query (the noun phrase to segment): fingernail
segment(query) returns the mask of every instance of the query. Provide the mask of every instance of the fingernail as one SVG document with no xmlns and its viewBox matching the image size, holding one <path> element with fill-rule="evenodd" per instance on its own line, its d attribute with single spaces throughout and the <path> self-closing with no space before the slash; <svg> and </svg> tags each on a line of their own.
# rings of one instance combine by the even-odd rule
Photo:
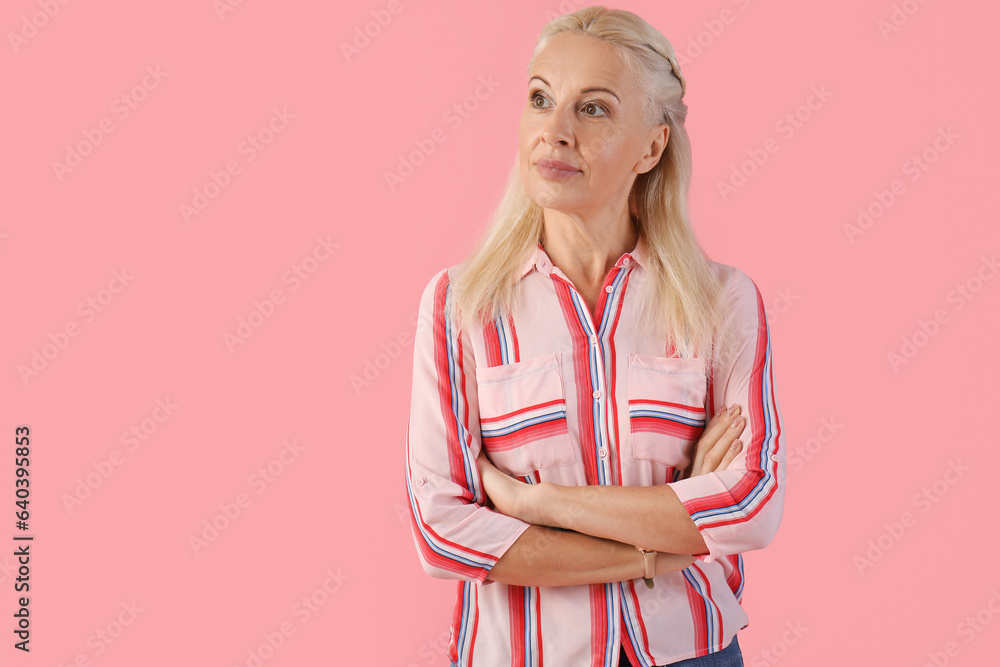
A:
<svg viewBox="0 0 1000 667">
<path fill-rule="evenodd" d="M 731 415 L 735 415 L 739 407 L 738 404 L 733 404 L 728 410 L 728 414 Z"/>
<path fill-rule="evenodd" d="M 733 420 L 733 421 L 730 426 L 730 428 L 734 429 L 738 428 L 743 422 L 744 420 L 743 416 L 738 418 Z"/>
<path fill-rule="evenodd" d="M 741 445 L 741 444 L 740 440 L 735 440 L 731 445 L 731 449 L 735 451 L 739 449 Z"/>
<path fill-rule="evenodd" d="M 720 408 L 719 408 L 715 414 L 715 416 L 719 416 L 720 415 L 725 411 L 725 407 L 724 406 Z"/>
</svg>

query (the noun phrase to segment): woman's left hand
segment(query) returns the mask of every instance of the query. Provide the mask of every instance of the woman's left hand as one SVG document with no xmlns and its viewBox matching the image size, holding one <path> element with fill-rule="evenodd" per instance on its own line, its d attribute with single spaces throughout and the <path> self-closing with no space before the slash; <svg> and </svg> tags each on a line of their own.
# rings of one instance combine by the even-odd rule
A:
<svg viewBox="0 0 1000 667">
<path fill-rule="evenodd" d="M 485 493 L 497 511 L 509 516 L 517 518 L 528 523 L 537 524 L 540 518 L 537 514 L 535 501 L 539 487 L 525 483 L 510 476 L 497 469 L 488 459 L 485 451 L 481 451 L 477 459 L 479 469 Z"/>
</svg>

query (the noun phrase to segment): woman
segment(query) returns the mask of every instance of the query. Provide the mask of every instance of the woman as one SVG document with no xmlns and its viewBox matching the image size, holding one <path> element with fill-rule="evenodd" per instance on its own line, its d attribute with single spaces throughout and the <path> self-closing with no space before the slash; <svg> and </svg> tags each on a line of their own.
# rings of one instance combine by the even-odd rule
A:
<svg viewBox="0 0 1000 667">
<path fill-rule="evenodd" d="M 683 99 L 685 84 L 670 44 L 660 33 L 630 12 L 590 7 L 547 24 L 530 61 L 527 102 L 521 119 L 518 160 L 486 236 L 465 264 L 437 272 L 423 292 L 415 340 L 413 393 L 407 432 L 407 479 L 415 543 L 425 572 L 458 581 L 449 656 L 454 666 L 743 665 L 735 634 L 749 622 L 740 604 L 743 586 L 742 552 L 766 546 L 775 535 L 783 509 L 785 458 L 779 411 L 773 390 L 768 329 L 759 292 L 746 273 L 706 259 L 692 234 L 685 205 L 691 165 Z"/>
</svg>

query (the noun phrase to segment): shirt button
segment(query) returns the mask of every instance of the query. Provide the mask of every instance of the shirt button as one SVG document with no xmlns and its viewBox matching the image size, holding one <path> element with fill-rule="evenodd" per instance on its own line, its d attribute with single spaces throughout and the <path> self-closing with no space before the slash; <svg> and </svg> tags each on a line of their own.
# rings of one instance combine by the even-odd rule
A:
<svg viewBox="0 0 1000 667">
<path fill-rule="evenodd" d="M 604 447 L 599 449 L 599 454 L 601 458 L 605 458 L 607 455 L 607 451 Z"/>
<path fill-rule="evenodd" d="M 623 259 L 623 264 L 627 266 L 630 262 L 631 261 L 630 258 L 627 257 Z"/>
<path fill-rule="evenodd" d="M 610 285 L 606 287 L 605 290 L 607 293 L 611 293 L 613 288 Z"/>
<path fill-rule="evenodd" d="M 773 461 L 777 462 L 778 460 L 778 456 L 776 455 L 771 455 L 770 458 Z"/>
<path fill-rule="evenodd" d="M 597 345 L 598 344 L 598 340 L 596 336 L 591 336 L 590 340 L 593 345 Z"/>
<path fill-rule="evenodd" d="M 598 390 L 594 390 L 592 395 L 593 395 L 594 398 L 599 398 L 601 394 L 602 393 Z"/>
<path fill-rule="evenodd" d="M 422 477 L 418 477 L 420 478 L 417 478 L 416 482 L 418 486 L 423 486 L 425 483 L 425 479 Z"/>
</svg>

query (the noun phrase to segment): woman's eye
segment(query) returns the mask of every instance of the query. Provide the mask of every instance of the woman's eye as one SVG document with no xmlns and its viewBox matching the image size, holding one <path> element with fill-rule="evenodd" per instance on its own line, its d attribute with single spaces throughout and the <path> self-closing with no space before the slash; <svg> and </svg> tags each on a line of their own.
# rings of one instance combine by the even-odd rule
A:
<svg viewBox="0 0 1000 667">
<path fill-rule="evenodd" d="M 538 108 L 544 108 L 544 106 L 540 106 L 538 103 L 539 100 L 545 100 L 539 91 L 535 91 L 530 94 L 529 99 L 532 106 Z"/>
<path fill-rule="evenodd" d="M 601 116 L 606 115 L 607 109 L 602 105 L 598 103 L 591 102 L 584 105 L 582 109 L 587 115 L 596 116 Z M 588 110 L 596 110 L 601 113 L 592 113 Z"/>
</svg>

